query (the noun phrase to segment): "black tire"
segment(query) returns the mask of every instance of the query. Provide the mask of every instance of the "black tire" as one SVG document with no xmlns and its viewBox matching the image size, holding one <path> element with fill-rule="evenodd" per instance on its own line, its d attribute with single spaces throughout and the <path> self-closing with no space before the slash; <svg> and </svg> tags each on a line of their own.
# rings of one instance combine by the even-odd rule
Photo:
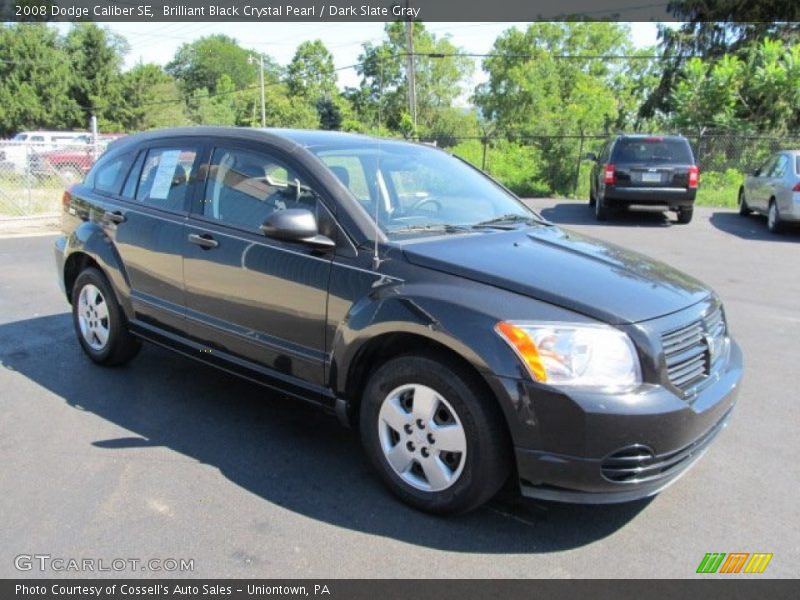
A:
<svg viewBox="0 0 800 600">
<path fill-rule="evenodd" d="M 597 221 L 607 221 L 610 211 L 610 210 L 604 197 L 598 196 L 596 199 L 594 207 L 595 211 L 595 216 Z"/>
<path fill-rule="evenodd" d="M 106 277 L 96 268 L 87 268 L 78 275 L 72 290 L 72 309 L 73 323 L 78 340 L 85 353 L 96 363 L 108 366 L 121 365 L 132 359 L 140 350 L 141 342 L 129 332 L 124 314 L 118 304 L 112 289 Z M 103 302 L 93 299 L 83 305 L 88 305 L 87 310 L 91 308 L 94 312 L 87 315 L 85 311 L 81 315 L 81 293 L 98 290 Z M 98 336 L 82 332 L 81 316 L 84 316 L 84 326 L 88 328 L 90 323 L 107 331 L 107 336 L 103 344 Z"/>
<path fill-rule="evenodd" d="M 506 481 L 511 470 L 511 446 L 500 409 L 493 398 L 485 397 L 477 377 L 452 362 L 437 356 L 405 355 L 387 361 L 371 375 L 363 395 L 360 411 L 360 430 L 363 447 L 372 465 L 392 493 L 413 507 L 433 514 L 449 514 L 466 512 L 479 506 L 494 496 Z M 384 429 L 387 425 L 381 417 L 381 409 L 385 402 L 391 402 L 389 395 L 406 386 L 416 386 L 413 391 L 405 392 L 401 397 L 412 403 L 419 387 L 430 388 L 454 410 L 456 419 L 449 415 L 451 425 L 460 426 L 465 442 L 465 452 L 453 458 L 452 453 L 435 450 L 435 438 L 429 448 L 437 453 L 438 464 L 447 465 L 453 480 L 448 487 L 437 491 L 418 489 L 390 465 L 381 432 L 390 431 L 398 439 L 390 449 L 408 447 L 413 436 L 425 435 L 426 431 L 437 432 L 432 418 L 428 430 L 421 426 L 411 411 L 407 412 L 409 432 Z M 405 477 L 416 477 L 416 469 L 423 486 L 427 480 L 423 471 L 423 460 L 429 461 L 424 442 L 416 438 L 419 445 L 405 455 L 409 465 Z M 436 418 L 449 408 L 441 402 L 434 401 L 435 409 L 431 414 Z"/>
<path fill-rule="evenodd" d="M 781 220 L 779 208 L 774 198 L 770 200 L 768 211 L 767 224 L 768 230 L 772 233 L 777 234 L 782 233 L 784 229 L 784 225 Z"/>
<path fill-rule="evenodd" d="M 748 216 L 752 212 L 747 203 L 743 188 L 739 190 L 738 199 L 738 211 L 739 215 L 744 216 Z"/>
<path fill-rule="evenodd" d="M 590 183 L 589 198 L 589 206 L 594 207 L 596 203 L 596 198 L 594 193 L 592 190 L 591 185 Z"/>
<path fill-rule="evenodd" d="M 688 207 L 684 208 L 679 208 L 677 214 L 677 219 L 678 223 L 682 224 L 686 224 L 690 223 L 693 217 L 693 207 Z"/>
</svg>

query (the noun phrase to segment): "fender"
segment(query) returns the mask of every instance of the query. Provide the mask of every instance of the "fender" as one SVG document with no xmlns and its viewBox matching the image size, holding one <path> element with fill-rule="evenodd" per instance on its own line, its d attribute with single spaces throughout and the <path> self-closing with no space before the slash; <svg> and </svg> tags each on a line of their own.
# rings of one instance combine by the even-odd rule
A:
<svg viewBox="0 0 800 600">
<path fill-rule="evenodd" d="M 395 333 L 413 334 L 439 344 L 465 359 L 480 373 L 506 373 L 510 376 L 523 376 L 522 367 L 517 358 L 499 336 L 487 336 L 486 331 L 492 331 L 498 319 L 487 312 L 478 311 L 455 299 L 454 292 L 448 285 L 410 284 L 385 285 L 353 304 L 347 316 L 339 325 L 331 349 L 331 365 L 330 384 L 338 396 L 345 396 L 348 377 L 364 346 L 379 336 Z M 463 286 L 457 291 L 463 298 L 465 291 Z"/>
<path fill-rule="evenodd" d="M 87 221 L 79 226 L 67 239 L 64 253 L 66 266 L 71 255 L 77 252 L 87 255 L 95 261 L 110 282 L 118 302 L 128 318 L 132 318 L 133 312 L 130 300 L 131 288 L 129 278 L 121 258 L 112 240 L 97 222 Z"/>
</svg>

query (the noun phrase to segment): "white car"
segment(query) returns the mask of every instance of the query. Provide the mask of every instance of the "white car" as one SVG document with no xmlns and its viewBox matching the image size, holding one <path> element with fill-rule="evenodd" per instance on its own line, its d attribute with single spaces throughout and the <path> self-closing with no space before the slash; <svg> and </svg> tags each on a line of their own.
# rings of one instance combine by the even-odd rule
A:
<svg viewBox="0 0 800 600">
<path fill-rule="evenodd" d="M 79 131 L 27 131 L 18 133 L 10 140 L 0 142 L 0 169 L 6 172 L 25 173 L 27 169 L 32 155 L 53 150 L 81 142 L 80 138 L 89 134 Z"/>
<path fill-rule="evenodd" d="M 746 216 L 753 212 L 767 215 L 767 223 L 769 231 L 776 233 L 781 231 L 786 224 L 793 223 L 800 224 L 800 150 L 788 150 L 775 153 L 760 167 L 751 174 L 746 176 L 738 197 L 739 215 Z"/>
</svg>

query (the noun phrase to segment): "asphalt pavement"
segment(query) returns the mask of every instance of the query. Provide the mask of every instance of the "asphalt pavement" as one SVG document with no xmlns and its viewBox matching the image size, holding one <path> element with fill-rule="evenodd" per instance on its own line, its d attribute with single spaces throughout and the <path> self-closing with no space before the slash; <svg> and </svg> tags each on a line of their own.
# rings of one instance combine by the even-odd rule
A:
<svg viewBox="0 0 800 600">
<path fill-rule="evenodd" d="M 355 437 L 327 415 L 157 347 L 147 346 L 129 366 L 111 369 L 94 366 L 81 352 L 73 333 L 67 305 L 56 284 L 52 235 L 0 238 L 0 577 L 114 576 L 119 577 L 384 578 L 692 577 L 706 552 L 765 552 L 775 554 L 762 577 L 796 577 L 800 560 L 800 435 L 800 407 L 796 375 L 800 358 L 800 232 L 771 236 L 762 217 L 743 218 L 726 209 L 697 208 L 691 225 L 678 225 L 658 212 L 629 212 L 598 225 L 585 203 L 537 199 L 531 204 L 552 222 L 659 258 L 709 283 L 725 301 L 730 328 L 745 354 L 746 373 L 734 418 L 703 459 L 686 476 L 654 499 L 621 505 L 581 506 L 522 500 L 507 490 L 482 509 L 457 518 L 437 518 L 416 512 L 393 499 L 370 472 Z M 95 571 L 40 569 L 35 554 L 60 559 L 94 560 Z M 192 561 L 192 571 L 162 570 L 174 566 L 168 559 Z M 122 570 L 96 571 L 115 560 Z"/>
</svg>

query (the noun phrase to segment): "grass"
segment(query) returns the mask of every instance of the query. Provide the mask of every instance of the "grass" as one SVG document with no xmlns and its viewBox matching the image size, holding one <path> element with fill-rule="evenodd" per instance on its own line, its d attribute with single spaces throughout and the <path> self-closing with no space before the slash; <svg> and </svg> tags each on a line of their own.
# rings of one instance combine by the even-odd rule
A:
<svg viewBox="0 0 800 600">
<path fill-rule="evenodd" d="M 723 172 L 716 172 L 712 171 L 701 173 L 701 177 L 696 198 L 696 204 L 700 206 L 709 206 L 735 208 L 737 203 L 739 189 L 745 176 L 739 171 L 733 169 L 729 169 Z"/>
<path fill-rule="evenodd" d="M 61 196 L 65 186 L 60 180 L 52 179 L 33 179 L 29 182 L 25 181 L 25 177 L 1 177 L 0 182 L 0 218 L 12 216 L 30 216 L 55 212 L 59 212 Z"/>
</svg>

